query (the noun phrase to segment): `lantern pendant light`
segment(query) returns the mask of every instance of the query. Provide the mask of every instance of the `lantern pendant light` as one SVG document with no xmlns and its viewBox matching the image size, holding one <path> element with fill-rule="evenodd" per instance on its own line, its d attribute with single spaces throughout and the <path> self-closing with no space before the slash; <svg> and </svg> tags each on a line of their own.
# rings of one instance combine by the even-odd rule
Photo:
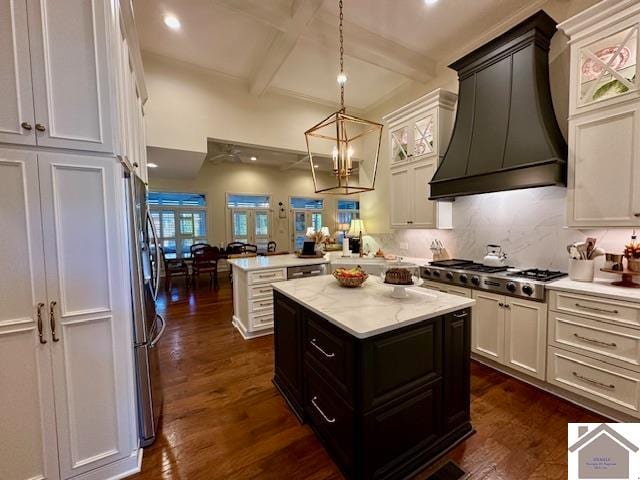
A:
<svg viewBox="0 0 640 480">
<path fill-rule="evenodd" d="M 343 9 L 343 0 L 339 0 L 339 23 L 340 69 L 337 79 L 340 89 L 340 109 L 329 116 L 305 132 L 307 150 L 316 193 L 347 195 L 374 190 L 383 125 L 348 114 L 344 102 L 344 91 L 347 78 L 344 72 Z M 330 163 L 331 173 L 328 181 L 325 175 L 319 175 L 316 170 L 320 165 Z"/>
</svg>

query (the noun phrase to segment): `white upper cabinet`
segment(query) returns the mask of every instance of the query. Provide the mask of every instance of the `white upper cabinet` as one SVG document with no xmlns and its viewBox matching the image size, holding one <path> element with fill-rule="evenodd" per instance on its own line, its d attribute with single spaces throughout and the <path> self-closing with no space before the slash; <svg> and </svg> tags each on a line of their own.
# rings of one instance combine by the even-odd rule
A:
<svg viewBox="0 0 640 480">
<path fill-rule="evenodd" d="M 430 190 L 429 182 L 437 169 L 450 139 L 453 126 L 455 104 L 458 96 L 450 92 L 439 89 L 385 116 L 384 120 L 389 133 L 389 160 L 391 180 L 390 195 L 390 223 L 393 228 L 451 228 L 452 221 L 450 205 L 443 203 L 429 200 Z"/>
<path fill-rule="evenodd" d="M 20 144 L 35 145 L 36 141 L 35 132 L 35 121 L 33 99 L 27 18 L 27 9 L 25 0 L 0 0 L 0 57 L 0 87 L 2 94 L 2 101 L 0 105 L 0 142 Z"/>
<path fill-rule="evenodd" d="M 110 64 L 107 57 L 106 6 L 104 0 L 42 0 L 28 2 L 33 89 L 35 107 L 37 143 L 42 146 L 108 152 L 113 150 L 111 103 L 111 92 L 109 78 Z"/>
<path fill-rule="evenodd" d="M 614 0 L 604 0 L 558 26 L 570 37 L 571 61 L 568 173 L 567 210 L 567 225 L 571 227 L 640 227 L 640 111 L 640 95 L 637 62 L 639 41 L 640 3 Z"/>
</svg>

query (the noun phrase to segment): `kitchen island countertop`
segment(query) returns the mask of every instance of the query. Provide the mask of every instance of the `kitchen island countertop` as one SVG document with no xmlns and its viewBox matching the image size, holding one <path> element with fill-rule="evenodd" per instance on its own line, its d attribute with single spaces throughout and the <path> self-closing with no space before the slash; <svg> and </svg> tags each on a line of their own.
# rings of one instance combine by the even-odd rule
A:
<svg viewBox="0 0 640 480">
<path fill-rule="evenodd" d="M 377 277 L 371 276 L 361 288 L 342 288 L 331 275 L 317 276 L 273 284 L 274 289 L 297 302 L 353 336 L 363 339 L 410 325 L 432 318 L 473 306 L 475 300 L 416 287 L 409 288 L 409 298 L 397 299 L 390 297 L 393 287 L 385 285 Z"/>
<path fill-rule="evenodd" d="M 299 258 L 293 254 L 286 255 L 277 255 L 237 258 L 229 259 L 228 263 L 244 271 L 251 271 L 275 268 L 283 268 L 300 266 L 326 264 L 330 262 L 327 256 L 315 258 Z"/>
</svg>

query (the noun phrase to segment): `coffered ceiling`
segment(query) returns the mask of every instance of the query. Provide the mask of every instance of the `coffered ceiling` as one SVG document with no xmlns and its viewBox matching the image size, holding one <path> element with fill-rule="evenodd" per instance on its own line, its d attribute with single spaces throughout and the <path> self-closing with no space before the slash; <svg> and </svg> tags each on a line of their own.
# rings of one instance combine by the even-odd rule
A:
<svg viewBox="0 0 640 480">
<path fill-rule="evenodd" d="M 249 92 L 255 95 L 270 91 L 327 103 L 336 103 L 338 95 L 336 76 L 338 69 L 337 0 L 134 0 L 135 13 L 143 50 L 198 65 L 245 83 Z M 543 4 L 544 0 L 439 0 L 433 3 L 422 0 L 344 0 L 345 69 L 347 74 L 346 101 L 348 106 L 363 110 L 410 82 L 426 82 L 434 76 L 438 65 L 446 64 L 465 52 L 465 48 L 481 37 L 490 38 L 508 27 L 512 18 L 532 13 Z M 163 19 L 168 13 L 180 19 L 181 28 L 173 31 L 165 26 Z"/>
</svg>

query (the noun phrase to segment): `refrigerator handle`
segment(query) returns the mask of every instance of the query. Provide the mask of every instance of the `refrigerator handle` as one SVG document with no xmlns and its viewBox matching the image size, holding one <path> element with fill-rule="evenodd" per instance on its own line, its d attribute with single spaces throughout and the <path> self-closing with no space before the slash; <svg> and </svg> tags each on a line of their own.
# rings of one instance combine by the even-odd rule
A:
<svg viewBox="0 0 640 480">
<path fill-rule="evenodd" d="M 150 227 L 155 247 L 155 266 L 153 291 L 153 295 L 154 301 L 157 300 L 159 290 L 160 272 L 160 263 L 159 265 L 160 258 L 159 241 L 153 220 L 148 210 L 146 213 L 148 223 Z"/>
<path fill-rule="evenodd" d="M 160 329 L 154 338 L 149 342 L 149 346 L 150 348 L 154 348 L 164 334 L 166 329 L 166 323 L 164 319 L 161 315 L 156 315 L 157 319 L 161 320 L 162 325 Z"/>
</svg>

